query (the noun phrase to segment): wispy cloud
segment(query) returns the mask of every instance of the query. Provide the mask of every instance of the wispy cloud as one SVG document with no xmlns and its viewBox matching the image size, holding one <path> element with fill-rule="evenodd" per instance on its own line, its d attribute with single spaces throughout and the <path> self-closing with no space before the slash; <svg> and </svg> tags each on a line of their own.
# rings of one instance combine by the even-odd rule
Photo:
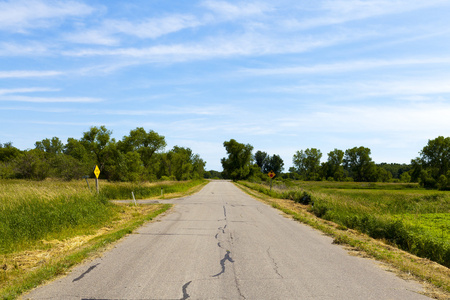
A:
<svg viewBox="0 0 450 300">
<path fill-rule="evenodd" d="M 245 1 L 235 4 L 226 1 L 222 1 L 206 0 L 208 1 L 203 1 L 201 5 L 211 11 L 217 16 L 221 19 L 229 19 L 229 20 L 248 17 L 251 16 L 259 16 L 273 9 L 268 4 L 260 1 L 259 2 L 253 1 L 254 2 Z"/>
<path fill-rule="evenodd" d="M 10 94 L 25 93 L 44 92 L 52 92 L 59 91 L 59 89 L 50 88 L 46 88 L 35 87 L 31 88 L 25 88 L 7 89 L 0 89 L 0 96 L 3 95 Z"/>
<path fill-rule="evenodd" d="M 300 128 L 308 132 L 349 133 L 355 134 L 360 133 L 372 134 L 373 133 L 399 132 L 418 133 L 449 128 L 450 124 L 450 118 L 446 117 L 450 114 L 450 104 L 443 103 L 431 105 L 418 103 L 413 105 L 405 106 L 379 105 L 341 106 L 324 106 L 318 107 L 315 111 L 279 119 L 275 123 L 280 131 L 291 131 Z"/>
<path fill-rule="evenodd" d="M 102 102 L 103 100 L 98 98 L 84 97 L 43 97 L 23 96 L 19 96 L 15 95 L 5 96 L 0 95 L 0 101 L 20 102 L 41 103 L 91 103 Z"/>
<path fill-rule="evenodd" d="M 43 113 L 58 113 L 56 114 L 67 113 L 81 112 L 83 111 L 77 109 L 63 108 L 40 107 L 27 106 L 2 106 L 4 107 L 0 107 L 0 112 L 1 110 L 6 111 L 6 110 L 13 111 L 27 111 Z"/>
<path fill-rule="evenodd" d="M 197 27 L 203 24 L 197 17 L 190 15 L 175 14 L 164 17 L 148 19 L 142 21 L 130 20 L 122 20 L 106 19 L 98 28 L 88 29 L 83 29 L 78 32 L 66 35 L 66 39 L 69 41 L 82 44 L 92 44 L 107 45 L 111 46 L 119 44 L 123 35 L 136 37 L 142 39 L 154 39 L 164 35 L 180 31 L 184 29 Z"/>
<path fill-rule="evenodd" d="M 430 77 L 412 78 L 405 78 L 390 76 L 386 76 L 386 80 L 342 79 L 329 80 L 322 83 L 317 83 L 293 85 L 273 85 L 270 87 L 258 89 L 258 91 L 264 91 L 268 93 L 291 94 L 306 94 L 327 95 L 326 99 L 321 101 L 333 101 L 337 100 L 354 101 L 361 101 L 369 97 L 384 99 L 397 100 L 407 100 L 413 102 L 421 102 L 440 101 L 446 98 L 442 96 L 450 94 L 450 78 Z M 249 92 L 253 93 L 257 91 L 250 88 Z"/>
<path fill-rule="evenodd" d="M 21 78 L 42 77 L 47 77 L 58 76 L 63 74 L 63 72 L 59 71 L 44 71 L 24 70 L 16 70 L 12 71 L 0 71 L 0 78 Z"/>
<path fill-rule="evenodd" d="M 404 67 L 424 65 L 435 65 L 450 64 L 450 57 L 433 57 L 431 58 L 409 58 L 385 60 L 363 60 L 349 61 L 326 64 L 320 64 L 308 66 L 298 66 L 257 69 L 252 69 L 248 68 L 241 71 L 241 73 L 252 75 L 282 75 L 305 74 L 320 74 L 341 73 L 350 72 L 380 68 L 399 67 Z"/>
<path fill-rule="evenodd" d="M 187 106 L 182 108 L 171 106 L 167 106 L 160 109 L 150 110 L 141 110 L 143 109 L 135 110 L 104 110 L 101 112 L 102 114 L 115 115 L 140 116 L 153 115 L 157 115 L 159 116 L 164 115 L 168 116 L 173 115 L 175 116 L 180 115 L 191 115 L 206 116 L 210 117 L 219 116 L 231 115 L 236 113 L 236 109 L 229 105 L 216 105 L 214 106 Z"/>
<path fill-rule="evenodd" d="M 16 42 L 6 42 L 0 43 L 0 56 L 13 56 L 11 57 L 18 56 L 45 56 L 54 53 L 54 52 L 49 45 L 46 45 L 40 42 L 34 41 L 29 42 L 24 42 L 20 43 Z"/>
<path fill-rule="evenodd" d="M 221 58 L 245 56 L 255 56 L 277 54 L 302 53 L 315 49 L 329 46 L 340 43 L 346 40 L 357 38 L 358 37 L 343 35 L 339 36 L 309 37 L 293 41 L 282 38 L 266 36 L 258 33 L 245 33 L 237 35 L 214 37 L 207 38 L 196 43 L 183 43 L 168 45 L 159 45 L 150 47 L 138 48 L 122 48 L 108 49 L 84 48 L 73 50 L 64 51 L 62 55 L 69 56 L 80 57 L 103 56 L 110 56 L 136 58 L 142 59 L 140 63 L 151 62 L 177 62 L 189 60 L 204 60 L 216 58 Z"/>
<path fill-rule="evenodd" d="M 6 1 L 0 2 L 0 30 L 4 30 L 16 32 L 24 32 L 28 29 L 32 28 L 47 27 L 52 26 L 54 21 L 61 20 L 68 17 L 83 16 L 91 14 L 95 9 L 83 3 L 75 1 L 56 1 L 28 0 L 10 0 Z"/>
<path fill-rule="evenodd" d="M 307 29 L 324 26 L 334 25 L 381 16 L 403 13 L 439 5 L 448 5 L 448 1 L 442 0 L 432 0 L 428 1 L 412 0 L 375 0 L 371 1 L 353 0 L 327 0 L 329 1 L 318 2 L 313 6 L 318 16 L 300 19 L 294 18 L 288 18 L 280 22 L 287 28 L 296 29 Z"/>
</svg>

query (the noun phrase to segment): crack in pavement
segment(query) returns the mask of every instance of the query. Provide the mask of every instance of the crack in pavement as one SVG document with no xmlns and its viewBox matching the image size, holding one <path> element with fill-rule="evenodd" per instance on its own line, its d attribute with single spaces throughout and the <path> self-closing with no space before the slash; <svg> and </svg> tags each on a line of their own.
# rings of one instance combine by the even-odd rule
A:
<svg viewBox="0 0 450 300">
<path fill-rule="evenodd" d="M 185 300 L 189 298 L 190 298 L 190 296 L 187 291 L 188 286 L 193 282 L 191 281 L 187 282 L 185 285 L 184 284 L 182 288 L 183 296 L 181 299 L 181 300 Z"/>
<path fill-rule="evenodd" d="M 235 275 L 235 285 L 240 297 L 242 297 L 240 298 L 246 300 L 246 298 L 243 294 L 240 288 L 240 285 L 239 285 L 237 277 Z"/>
<path fill-rule="evenodd" d="M 87 270 L 78 277 L 72 280 L 74 281 L 71 282 L 76 282 L 82 279 L 83 278 L 100 264 L 101 263 L 97 263 L 97 264 L 92 266 L 87 269 L 89 270 Z"/>
<path fill-rule="evenodd" d="M 226 261 L 228 261 L 232 263 L 234 263 L 234 260 L 230 257 L 230 253 L 232 253 L 228 250 L 225 251 L 227 251 L 224 257 L 220 262 L 220 264 L 222 268 L 221 272 L 218 273 L 218 274 L 211 276 L 213 277 L 217 277 L 224 273 L 226 269 L 225 264 Z"/>
<path fill-rule="evenodd" d="M 275 260 L 270 253 L 270 246 L 267 250 L 267 254 L 268 256 L 271 260 L 273 265 L 273 269 L 275 272 L 279 277 L 284 279 L 284 277 L 279 273 L 279 269 L 278 265 Z"/>
</svg>

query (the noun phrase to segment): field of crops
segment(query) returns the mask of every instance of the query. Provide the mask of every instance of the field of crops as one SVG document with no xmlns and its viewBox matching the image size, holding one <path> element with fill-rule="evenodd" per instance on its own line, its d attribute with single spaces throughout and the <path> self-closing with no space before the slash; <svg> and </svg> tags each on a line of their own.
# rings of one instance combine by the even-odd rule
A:
<svg viewBox="0 0 450 300">
<path fill-rule="evenodd" d="M 428 258 L 450 268 L 450 192 L 420 189 L 416 184 L 403 184 L 318 182 L 276 183 L 271 191 L 267 186 L 251 183 L 243 183 L 247 186 L 274 197 L 288 199 L 305 204 L 310 205 L 310 211 L 321 218 L 335 222 L 345 228 L 355 229 L 378 239 L 382 239 L 414 254 L 423 257 Z"/>
</svg>

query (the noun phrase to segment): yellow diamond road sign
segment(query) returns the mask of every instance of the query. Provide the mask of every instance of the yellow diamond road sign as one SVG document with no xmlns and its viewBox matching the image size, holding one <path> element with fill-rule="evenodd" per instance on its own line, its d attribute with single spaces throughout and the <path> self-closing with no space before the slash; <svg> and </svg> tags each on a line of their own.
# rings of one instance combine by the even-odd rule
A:
<svg viewBox="0 0 450 300">
<path fill-rule="evenodd" d="M 94 168 L 94 173 L 97 179 L 98 179 L 100 172 L 100 170 L 96 164 L 95 170 Z"/>
<path fill-rule="evenodd" d="M 269 177 L 271 178 L 275 177 L 276 174 L 272 171 L 271 170 L 268 174 Z"/>
</svg>

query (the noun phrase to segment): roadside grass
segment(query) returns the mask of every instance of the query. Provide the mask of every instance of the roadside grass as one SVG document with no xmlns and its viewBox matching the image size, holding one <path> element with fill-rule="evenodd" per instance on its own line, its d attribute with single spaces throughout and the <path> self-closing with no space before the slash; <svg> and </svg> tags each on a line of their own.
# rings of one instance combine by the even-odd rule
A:
<svg viewBox="0 0 450 300">
<path fill-rule="evenodd" d="M 6 269 L 1 270 L 0 285 L 0 294 L 3 299 L 15 299 L 23 293 L 32 289 L 47 281 L 64 274 L 72 267 L 88 258 L 98 255 L 100 251 L 107 249 L 108 245 L 120 239 L 145 223 L 171 208 L 172 204 L 154 204 L 150 205 L 116 205 L 119 209 L 116 219 L 105 227 L 99 229 L 87 235 L 74 237 L 66 240 L 60 240 L 42 241 L 43 244 L 52 245 L 44 248 L 24 251 L 3 255 L 2 264 Z"/>
<path fill-rule="evenodd" d="M 200 179 L 196 180 L 177 182 L 146 183 L 143 184 L 135 183 L 119 183 L 102 187 L 101 193 L 110 200 L 123 200 L 132 198 L 132 191 L 136 199 L 135 200 L 153 198 L 165 198 L 173 196 L 173 194 L 182 194 L 195 187 L 205 185 L 208 181 Z"/>
<path fill-rule="evenodd" d="M 202 188 L 208 182 L 204 180 L 194 181 L 135 184 L 100 182 L 100 196 L 88 189 L 85 181 L 66 182 L 54 180 L 48 180 L 39 182 L 19 180 L 0 180 L 0 294 L 2 299 L 12 299 L 41 283 L 65 272 L 72 266 L 80 262 L 108 244 L 119 239 L 144 223 L 170 208 L 171 204 L 144 205 L 112 204 L 109 197 L 116 199 L 131 199 L 131 191 L 139 190 L 138 197 L 147 197 L 157 190 L 159 197 L 161 186 L 165 189 L 165 198 L 191 194 Z M 120 193 L 113 193 L 118 185 Z M 92 188 L 94 181 L 90 182 Z"/>
<path fill-rule="evenodd" d="M 332 188 L 333 183 L 301 182 L 289 187 L 275 185 L 272 190 L 261 184 L 242 182 L 246 186 L 276 198 L 289 199 L 302 204 L 311 205 L 309 210 L 320 218 L 338 223 L 342 226 L 359 231 L 377 239 L 383 239 L 411 253 L 437 262 L 450 268 L 450 239 L 441 238 L 450 234 L 450 223 L 448 217 L 442 217 L 450 213 L 450 194 L 445 192 L 432 191 L 414 188 L 409 190 L 405 188 L 406 184 L 365 184 L 379 187 L 376 189 L 355 189 L 362 183 L 351 183 L 352 188 L 347 189 L 349 183 L 336 183 L 336 188 Z M 426 226 L 422 224 L 425 220 L 422 216 L 429 216 L 435 214 L 441 214 L 441 223 L 428 222 Z M 397 186 L 400 190 L 392 190 L 392 186 Z M 383 190 L 387 186 L 391 188 L 387 190 Z"/>
<path fill-rule="evenodd" d="M 281 197 L 287 195 L 285 191 L 274 189 L 271 191 L 257 184 L 245 182 L 239 182 L 237 186 L 247 193 L 281 211 L 295 219 L 312 227 L 317 229 L 334 238 L 334 243 L 347 245 L 350 252 L 365 256 L 368 256 L 389 264 L 399 271 L 400 276 L 405 277 L 412 276 L 417 279 L 427 282 L 427 295 L 439 299 L 450 299 L 450 271 L 447 267 L 429 260 L 425 258 L 421 258 L 400 249 L 390 241 L 383 238 L 377 239 L 372 238 L 358 230 L 349 229 L 348 227 L 333 221 L 323 219 L 315 215 L 311 210 L 311 205 L 306 205 Z M 315 194 L 310 201 L 316 201 Z"/>
</svg>

